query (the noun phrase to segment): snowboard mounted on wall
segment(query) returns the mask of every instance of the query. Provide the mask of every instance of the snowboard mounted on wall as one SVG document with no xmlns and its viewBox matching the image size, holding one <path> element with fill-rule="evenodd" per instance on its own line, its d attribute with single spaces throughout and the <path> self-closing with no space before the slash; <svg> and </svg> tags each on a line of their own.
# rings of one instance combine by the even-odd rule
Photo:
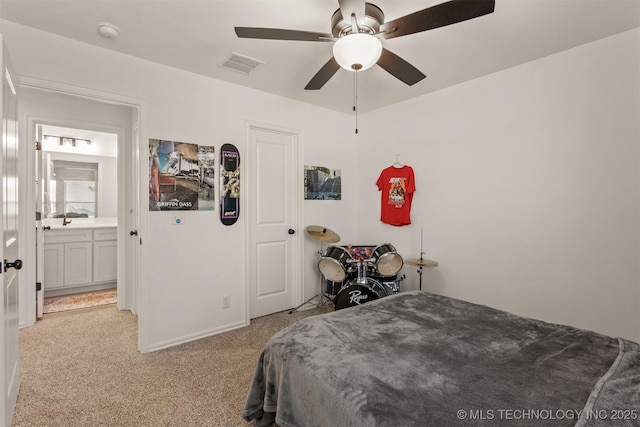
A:
<svg viewBox="0 0 640 427">
<path fill-rule="evenodd" d="M 233 225 L 239 217 L 240 209 L 240 155 L 238 149 L 232 144 L 223 144 L 220 151 L 220 160 L 221 164 L 220 171 L 220 201 L 221 207 L 220 214 L 221 222 L 225 225 Z"/>
</svg>

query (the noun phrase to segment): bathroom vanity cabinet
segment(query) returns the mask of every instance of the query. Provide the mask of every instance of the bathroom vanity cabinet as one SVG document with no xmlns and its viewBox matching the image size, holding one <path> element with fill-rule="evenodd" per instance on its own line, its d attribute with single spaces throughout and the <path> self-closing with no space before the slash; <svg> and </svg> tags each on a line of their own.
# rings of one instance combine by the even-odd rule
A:
<svg viewBox="0 0 640 427">
<path fill-rule="evenodd" d="M 43 257 L 44 269 L 43 283 L 45 292 L 90 286 L 95 288 L 112 286 L 93 286 L 97 285 L 110 285 L 114 286 L 117 279 L 117 227 L 66 227 L 45 229 Z M 64 292 L 55 292 L 59 294 Z"/>
</svg>

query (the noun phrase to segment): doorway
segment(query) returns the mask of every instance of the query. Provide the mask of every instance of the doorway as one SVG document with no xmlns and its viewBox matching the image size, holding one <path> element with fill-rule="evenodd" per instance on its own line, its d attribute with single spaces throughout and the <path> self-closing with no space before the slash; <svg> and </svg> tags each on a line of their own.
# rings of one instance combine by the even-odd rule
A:
<svg viewBox="0 0 640 427">
<path fill-rule="evenodd" d="M 147 224 L 146 216 L 138 213 L 147 206 L 139 195 L 146 190 L 143 184 L 146 180 L 144 168 L 140 168 L 140 141 L 146 141 L 146 102 L 138 99 L 29 78 L 22 78 L 19 84 L 21 100 L 22 138 L 27 141 L 37 141 L 36 124 L 40 124 L 118 134 L 117 145 L 117 175 L 102 178 L 117 182 L 117 240 L 116 248 L 117 267 L 118 309 L 128 309 L 138 316 L 138 349 L 143 352 L 148 351 L 147 330 L 140 302 L 145 283 L 143 274 L 144 250 L 142 240 Z M 22 209 L 26 214 L 21 216 L 25 222 L 22 227 L 25 231 L 27 241 L 34 244 L 24 250 L 24 257 L 31 260 L 30 265 L 36 265 L 35 254 L 35 228 L 32 223 L 36 213 L 35 201 L 35 144 L 25 144 L 25 150 L 22 154 L 28 163 L 21 180 L 32 185 L 23 190 L 27 201 Z M 30 303 L 36 300 L 36 286 L 27 286 L 22 289 L 21 300 L 20 322 L 22 327 L 34 325 L 36 317 L 36 304 Z M 27 278 L 26 283 L 36 283 L 36 273 L 34 268 Z"/>
<path fill-rule="evenodd" d="M 44 123 L 35 123 L 36 146 L 36 269 L 37 283 L 41 284 L 37 304 L 37 317 L 52 313 L 116 303 L 117 299 L 117 238 L 118 188 L 116 179 L 118 168 L 117 148 L 119 135 L 116 128 L 113 133 L 83 128 L 56 126 Z"/>
</svg>

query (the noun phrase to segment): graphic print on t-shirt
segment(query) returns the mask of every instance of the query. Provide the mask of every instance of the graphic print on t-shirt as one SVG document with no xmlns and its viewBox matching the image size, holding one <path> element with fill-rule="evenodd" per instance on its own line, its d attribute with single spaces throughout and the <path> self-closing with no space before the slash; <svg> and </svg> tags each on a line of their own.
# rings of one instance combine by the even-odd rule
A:
<svg viewBox="0 0 640 427">
<path fill-rule="evenodd" d="M 404 203 L 405 199 L 406 189 L 406 183 L 405 185 L 406 178 L 402 177 L 392 177 L 389 182 L 390 183 L 389 196 L 389 204 L 395 205 L 396 207 L 401 208 Z"/>
</svg>

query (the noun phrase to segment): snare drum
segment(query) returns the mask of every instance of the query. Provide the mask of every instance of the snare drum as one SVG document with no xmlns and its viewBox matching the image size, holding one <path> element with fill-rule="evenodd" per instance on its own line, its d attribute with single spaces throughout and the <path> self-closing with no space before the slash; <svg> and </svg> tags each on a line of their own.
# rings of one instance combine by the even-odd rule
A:
<svg viewBox="0 0 640 427">
<path fill-rule="evenodd" d="M 335 282 L 325 279 L 323 282 L 323 291 L 324 295 L 331 299 L 335 298 L 342 288 L 348 285 L 356 276 L 352 273 L 348 273 L 343 281 L 339 282 Z"/>
<path fill-rule="evenodd" d="M 376 247 L 373 252 L 373 258 L 375 261 L 375 268 L 379 276 L 392 276 L 400 271 L 403 266 L 403 260 L 396 250 L 391 244 L 387 243 Z"/>
<path fill-rule="evenodd" d="M 366 278 L 366 283 L 358 283 L 357 279 L 352 280 L 349 285 L 341 289 L 334 301 L 335 310 L 363 304 L 367 302 L 387 296 L 387 289 L 378 281 L 369 277 Z"/>
<path fill-rule="evenodd" d="M 347 250 L 340 246 L 329 246 L 325 254 L 318 263 L 318 267 L 320 271 L 325 277 L 328 280 L 334 282 L 342 282 L 346 277 L 349 270 L 349 264 L 354 260 Z"/>
</svg>

